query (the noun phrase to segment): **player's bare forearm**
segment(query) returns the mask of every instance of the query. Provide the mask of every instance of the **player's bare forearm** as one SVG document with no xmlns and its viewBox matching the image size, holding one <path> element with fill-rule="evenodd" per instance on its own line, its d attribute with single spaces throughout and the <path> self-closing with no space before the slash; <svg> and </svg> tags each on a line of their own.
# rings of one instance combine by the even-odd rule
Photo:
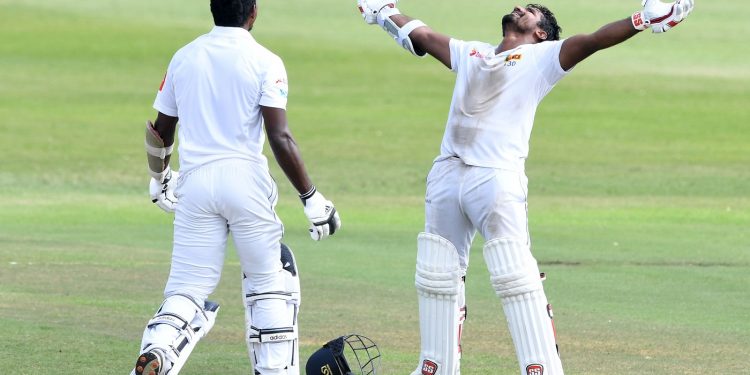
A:
<svg viewBox="0 0 750 375">
<path fill-rule="evenodd" d="M 163 140 L 165 148 L 173 145 L 178 121 L 178 117 L 174 117 L 166 115 L 158 111 L 157 117 L 153 124 L 153 128 Z M 170 160 L 171 155 L 167 155 L 164 159 L 164 165 L 168 165 Z"/>
<path fill-rule="evenodd" d="M 313 185 L 307 173 L 298 147 L 291 133 L 286 120 L 286 114 L 283 109 L 267 107 L 261 107 L 268 139 L 269 145 L 279 166 L 285 174 L 290 182 L 300 194 L 310 191 Z"/>
<path fill-rule="evenodd" d="M 313 185 L 308 176 L 305 170 L 304 164 L 295 141 L 291 135 L 287 133 L 286 135 L 278 134 L 274 136 L 269 135 L 269 144 L 274 154 L 276 161 L 296 190 L 301 194 L 309 191 Z"/>
<path fill-rule="evenodd" d="M 450 69 L 451 68 L 450 53 L 450 37 L 436 32 L 428 27 L 419 27 L 410 33 L 409 36 L 416 50 L 422 51 L 426 52 L 442 63 Z M 391 20 L 395 22 L 399 27 L 403 27 L 407 23 L 414 19 L 406 15 L 399 14 L 391 16 Z"/>
<path fill-rule="evenodd" d="M 568 70 L 594 53 L 621 43 L 629 39 L 641 31 L 634 28 L 630 17 L 622 20 L 610 23 L 604 26 L 592 34 L 582 34 L 576 35 L 565 40 L 561 48 L 560 57 L 560 64 L 563 69 Z"/>
</svg>

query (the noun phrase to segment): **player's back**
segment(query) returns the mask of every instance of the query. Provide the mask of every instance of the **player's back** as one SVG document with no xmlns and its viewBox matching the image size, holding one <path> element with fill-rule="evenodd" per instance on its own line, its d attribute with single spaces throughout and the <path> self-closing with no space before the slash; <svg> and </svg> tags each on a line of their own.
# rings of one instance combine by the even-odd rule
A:
<svg viewBox="0 0 750 375">
<path fill-rule="evenodd" d="M 186 171 L 213 161 L 228 158 L 238 158 L 265 163 L 266 159 L 261 154 L 264 141 L 260 103 L 268 88 L 266 81 L 272 76 L 281 81 L 277 87 L 279 91 L 276 106 L 286 107 L 286 75 L 281 59 L 257 43 L 247 31 L 241 28 L 215 27 L 211 32 L 198 38 L 178 51 L 172 59 L 165 84 L 169 84 L 179 119 L 179 150 L 181 170 Z M 157 105 L 160 100 L 161 94 L 157 98 Z M 169 103 L 169 98 L 163 98 Z"/>
</svg>

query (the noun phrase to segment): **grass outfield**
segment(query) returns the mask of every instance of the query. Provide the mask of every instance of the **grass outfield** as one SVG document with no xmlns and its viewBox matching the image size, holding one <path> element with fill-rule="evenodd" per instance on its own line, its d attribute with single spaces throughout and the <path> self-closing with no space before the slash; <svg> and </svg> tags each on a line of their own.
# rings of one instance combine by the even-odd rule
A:
<svg viewBox="0 0 750 375">
<path fill-rule="evenodd" d="M 569 374 L 669 374 L 750 373 L 744 363 L 749 353 L 750 187 L 750 72 L 745 51 L 750 3 L 718 0 L 700 3 L 687 23 L 664 35 L 640 35 L 625 44 L 592 57 L 559 84 L 539 108 L 527 170 L 530 180 L 530 224 L 536 257 L 549 276 L 545 288 L 554 308 L 564 366 Z M 132 368 L 144 324 L 158 306 L 170 265 L 171 219 L 149 203 L 141 124 L 155 115 L 150 105 L 173 51 L 212 27 L 207 1 L 147 0 L 0 0 L 0 297 L 0 368 L 15 374 L 125 374 Z M 344 229 L 328 242 L 314 243 L 307 238 L 305 219 L 292 188 L 273 164 L 282 195 L 278 210 L 287 227 L 285 241 L 295 250 L 304 287 L 300 322 L 303 361 L 327 339 L 354 331 L 374 338 L 384 354 L 382 375 L 409 374 L 418 358 L 418 319 L 413 279 L 416 237 L 422 226 L 424 179 L 438 149 L 452 91 L 453 75 L 434 61 L 413 59 L 375 27 L 365 27 L 350 1 L 294 1 L 263 1 L 254 37 L 284 58 L 291 84 L 289 119 L 313 178 L 341 212 Z M 481 255 L 481 241 L 476 241 L 467 287 L 470 314 L 465 327 L 463 375 L 517 374 L 515 356 L 499 303 L 491 289 Z M 246 354 L 237 257 L 229 250 L 223 279 L 213 298 L 223 305 L 216 328 L 196 349 L 182 374 L 249 374 L 250 367 Z M 400 9 L 455 37 L 499 42 L 499 17 L 516 4 L 485 0 L 464 3 L 404 0 Z M 593 29 L 635 11 L 639 2 L 550 1 L 567 36 Z"/>
</svg>

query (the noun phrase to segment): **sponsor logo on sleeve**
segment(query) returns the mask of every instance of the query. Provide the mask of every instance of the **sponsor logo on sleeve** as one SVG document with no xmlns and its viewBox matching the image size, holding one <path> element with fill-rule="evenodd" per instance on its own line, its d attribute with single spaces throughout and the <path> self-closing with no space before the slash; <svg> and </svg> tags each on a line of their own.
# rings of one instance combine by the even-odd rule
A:
<svg viewBox="0 0 750 375">
<path fill-rule="evenodd" d="M 274 83 L 278 90 L 280 95 L 285 98 L 288 96 L 288 83 L 286 79 L 277 79 Z"/>
<path fill-rule="evenodd" d="M 473 48 L 470 53 L 469 56 L 471 57 L 484 58 L 484 55 L 477 50 L 478 49 Z"/>
</svg>

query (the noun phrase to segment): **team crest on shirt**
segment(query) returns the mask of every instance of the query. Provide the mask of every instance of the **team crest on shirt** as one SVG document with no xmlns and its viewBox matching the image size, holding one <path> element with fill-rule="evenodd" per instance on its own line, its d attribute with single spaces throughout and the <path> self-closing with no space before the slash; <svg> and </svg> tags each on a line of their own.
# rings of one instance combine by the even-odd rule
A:
<svg viewBox="0 0 750 375">
<path fill-rule="evenodd" d="M 510 54 L 505 58 L 504 65 L 504 66 L 509 67 L 517 66 L 515 65 L 522 59 L 523 55 L 521 54 Z"/>
<path fill-rule="evenodd" d="M 513 61 L 517 61 L 521 60 L 523 55 L 521 54 L 511 54 L 507 56 L 505 60 L 507 62 Z"/>
</svg>

